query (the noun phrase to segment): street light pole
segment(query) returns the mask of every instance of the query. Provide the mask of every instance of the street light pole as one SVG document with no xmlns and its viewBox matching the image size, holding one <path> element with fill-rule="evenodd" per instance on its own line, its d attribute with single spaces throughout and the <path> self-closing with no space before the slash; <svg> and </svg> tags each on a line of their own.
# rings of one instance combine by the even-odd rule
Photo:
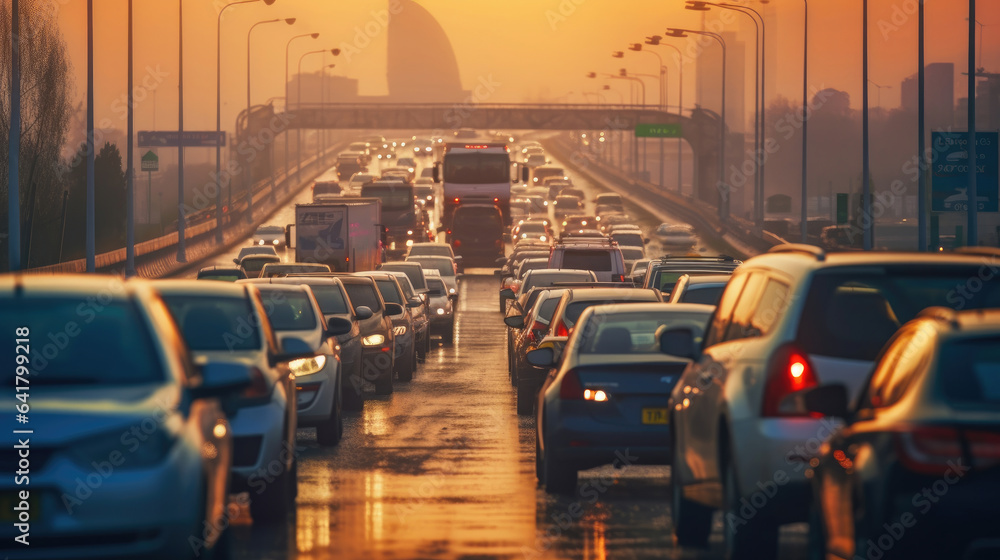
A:
<svg viewBox="0 0 1000 560">
<path fill-rule="evenodd" d="M 315 39 L 319 37 L 319 33 L 308 33 L 294 36 L 286 43 L 285 72 L 285 111 L 288 112 L 288 105 L 290 104 L 289 93 L 289 65 L 290 45 L 295 39 L 309 37 Z M 289 171 L 289 148 L 288 135 L 286 130 L 284 146 L 286 183 L 287 188 L 287 179 Z M 300 179 L 299 169 L 302 162 L 297 162 L 296 177 L 297 183 Z M 301 89 L 301 76 L 299 76 L 299 82 L 297 87 Z"/>
<path fill-rule="evenodd" d="M 968 140 L 968 180 L 967 197 L 968 231 L 967 238 L 969 246 L 974 246 L 978 244 L 978 195 L 977 177 L 978 165 L 976 127 L 976 76 L 977 70 L 975 62 L 976 44 L 976 0 L 969 0 L 968 51 Z"/>
<path fill-rule="evenodd" d="M 808 123 L 808 0 L 803 0 L 804 6 L 804 17 L 803 30 L 804 34 L 803 55 L 803 83 L 802 128 L 801 184 L 800 237 L 802 243 L 806 243 L 808 233 L 807 229 L 808 211 L 807 203 L 808 189 L 807 183 Z M 865 56 L 864 73 L 867 81 L 867 0 L 863 0 L 865 13 L 865 35 L 864 42 Z M 867 146 L 867 85 L 865 89 L 865 142 Z M 868 185 L 866 176 L 864 189 L 867 193 Z M 865 158 L 867 158 L 867 147 L 865 147 Z"/>
<path fill-rule="evenodd" d="M 872 232 L 873 220 L 870 196 L 870 164 L 869 141 L 869 90 L 868 86 L 869 76 L 868 51 L 868 0 L 863 0 L 863 98 L 862 102 L 863 108 L 863 129 L 862 133 L 863 139 L 862 145 L 863 154 L 862 161 L 863 165 L 862 208 L 863 246 L 864 250 L 871 250 L 873 245 Z M 803 242 L 805 239 L 805 233 L 803 233 Z M 803 232 L 805 227 L 803 222 Z"/>
<path fill-rule="evenodd" d="M 185 250 L 185 224 L 184 201 L 184 181 L 183 110 L 183 0 L 178 0 L 179 16 L 178 30 L 179 34 L 179 90 L 178 129 L 179 133 L 178 139 L 178 236 L 177 261 L 181 263 L 187 262 Z"/>
<path fill-rule="evenodd" d="M 683 117 L 683 56 L 679 48 L 673 45 L 664 43 L 660 43 L 661 36 L 655 35 L 647 38 L 645 44 L 665 46 L 674 49 L 678 54 L 677 62 L 679 74 L 678 101 L 678 114 Z M 679 195 L 682 190 L 682 181 L 683 177 L 682 170 L 682 158 L 683 148 L 682 141 L 679 137 L 677 140 L 677 191 Z"/>
<path fill-rule="evenodd" d="M 87 7 L 87 141 L 86 168 L 86 225 L 85 229 L 86 261 L 86 271 L 92 273 L 96 271 L 95 263 L 96 259 L 95 230 L 95 203 L 94 152 L 94 92 L 93 69 L 94 64 L 93 41 L 93 0 L 88 0 Z"/>
<path fill-rule="evenodd" d="M 128 0 L 127 11 L 127 23 L 128 27 L 127 34 L 127 65 L 127 127 L 126 168 L 127 172 L 126 183 L 126 208 L 127 212 L 126 221 L 127 234 L 126 245 L 126 261 L 125 276 L 130 277 L 136 275 L 134 256 L 135 258 L 134 198 L 133 139 L 133 7 L 133 0 Z"/>
</svg>

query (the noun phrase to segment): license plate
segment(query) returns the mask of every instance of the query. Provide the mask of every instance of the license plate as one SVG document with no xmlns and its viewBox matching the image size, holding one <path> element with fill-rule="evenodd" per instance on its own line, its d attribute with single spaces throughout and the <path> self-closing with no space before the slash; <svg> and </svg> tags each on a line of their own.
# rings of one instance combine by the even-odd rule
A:
<svg viewBox="0 0 1000 560">
<path fill-rule="evenodd" d="M 642 411 L 642 424 L 668 424 L 668 408 L 644 408 Z"/>
<path fill-rule="evenodd" d="M 0 522 L 7 523 L 19 522 L 18 516 L 21 511 L 13 509 L 20 506 L 23 510 L 22 500 L 19 497 L 19 491 L 13 490 L 0 492 Z M 37 520 L 41 519 L 40 503 L 40 494 L 36 491 L 29 491 L 30 493 L 27 501 L 29 514 L 31 520 Z"/>
</svg>

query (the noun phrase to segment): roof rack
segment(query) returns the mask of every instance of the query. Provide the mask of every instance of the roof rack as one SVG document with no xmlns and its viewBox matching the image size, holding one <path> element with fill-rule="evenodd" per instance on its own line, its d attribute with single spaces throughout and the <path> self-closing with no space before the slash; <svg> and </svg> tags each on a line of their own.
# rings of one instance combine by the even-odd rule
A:
<svg viewBox="0 0 1000 560">
<path fill-rule="evenodd" d="M 823 249 L 813 245 L 798 243 L 787 243 L 772 247 L 768 251 L 768 253 L 798 253 L 811 255 L 819 262 L 825 261 L 826 255 Z"/>
<path fill-rule="evenodd" d="M 956 310 L 942 306 L 934 306 L 926 308 L 918 313 L 917 317 L 934 319 L 948 323 L 951 328 L 955 329 L 959 329 L 959 324 Z"/>
<path fill-rule="evenodd" d="M 707 261 L 716 262 L 743 262 L 731 256 L 722 254 L 713 256 L 707 255 L 678 255 L 668 254 L 653 260 L 666 261 L 666 260 L 691 261 L 703 262 Z"/>
<path fill-rule="evenodd" d="M 960 247 L 956 248 L 951 252 L 967 255 L 991 257 L 1000 257 L 1000 248 L 981 246 L 970 246 L 968 247 Z"/>
</svg>

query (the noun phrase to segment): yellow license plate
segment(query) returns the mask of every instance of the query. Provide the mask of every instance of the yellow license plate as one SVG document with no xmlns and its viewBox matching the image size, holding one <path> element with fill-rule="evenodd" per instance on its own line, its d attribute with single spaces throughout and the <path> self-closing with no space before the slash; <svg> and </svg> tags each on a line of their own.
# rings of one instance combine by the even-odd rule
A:
<svg viewBox="0 0 1000 560">
<path fill-rule="evenodd" d="M 668 424 L 668 408 L 644 408 L 642 411 L 642 424 Z"/>
<path fill-rule="evenodd" d="M 0 492 L 0 522 L 8 523 L 19 522 L 19 515 L 24 508 L 18 490 Z M 29 491 L 29 496 L 27 500 L 28 507 L 27 510 L 31 520 L 37 520 L 41 519 L 39 505 L 40 497 L 37 491 Z M 13 509 L 16 507 L 20 508 L 17 510 Z"/>
</svg>

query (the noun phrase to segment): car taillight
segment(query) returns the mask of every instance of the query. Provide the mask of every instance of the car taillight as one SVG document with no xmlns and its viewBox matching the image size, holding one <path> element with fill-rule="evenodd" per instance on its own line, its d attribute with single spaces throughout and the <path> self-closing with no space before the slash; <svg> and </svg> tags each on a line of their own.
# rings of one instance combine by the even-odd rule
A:
<svg viewBox="0 0 1000 560">
<path fill-rule="evenodd" d="M 799 413 L 779 410 L 781 402 L 786 396 L 801 390 L 817 386 L 818 382 L 814 370 L 805 354 L 792 344 L 786 344 L 776 350 L 769 363 L 761 413 L 763 417 L 776 417 L 803 416 Z"/>
<path fill-rule="evenodd" d="M 624 282 L 624 275 L 612 275 L 612 281 L 615 282 Z"/>
<path fill-rule="evenodd" d="M 547 329 L 547 325 L 541 322 L 536 320 L 531 326 L 527 333 L 527 336 L 532 343 L 536 342 L 542 334 Z"/>
<path fill-rule="evenodd" d="M 268 385 L 265 377 L 262 371 L 257 368 L 251 368 L 251 374 L 252 380 L 250 385 L 244 392 L 242 396 L 247 399 L 257 399 L 266 397 L 270 395 L 271 389 Z"/>
<path fill-rule="evenodd" d="M 578 376 L 575 370 L 571 370 L 564 375 L 560 385 L 560 390 L 559 397 L 563 400 L 582 400 L 585 398 L 583 389 Z"/>
<path fill-rule="evenodd" d="M 569 337 L 569 331 L 564 323 L 560 322 L 557 326 L 556 332 L 555 336 L 565 337 Z"/>
<path fill-rule="evenodd" d="M 453 246 L 456 248 L 460 247 L 462 243 L 460 239 L 454 239 L 452 242 Z"/>
<path fill-rule="evenodd" d="M 967 445 L 973 464 L 968 466 L 975 468 L 988 468 L 1000 465 L 1000 433 L 971 430 L 961 431 L 955 428 L 931 426 L 908 427 L 896 434 L 896 448 L 901 462 L 907 469 L 918 473 L 937 476 L 943 475 L 963 460 L 963 440 Z"/>
</svg>

